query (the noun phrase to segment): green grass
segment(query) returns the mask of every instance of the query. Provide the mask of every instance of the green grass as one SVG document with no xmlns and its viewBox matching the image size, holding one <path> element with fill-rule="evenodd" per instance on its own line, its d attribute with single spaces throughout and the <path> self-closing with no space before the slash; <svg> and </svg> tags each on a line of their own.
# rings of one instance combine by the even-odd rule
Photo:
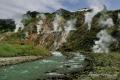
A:
<svg viewBox="0 0 120 80">
<path fill-rule="evenodd" d="M 118 52 L 113 52 L 109 53 L 108 54 L 106 53 L 100 53 L 96 54 L 98 53 L 91 54 L 94 56 L 95 60 L 95 65 L 98 66 L 104 66 L 102 67 L 111 66 L 119 66 L 120 61 L 119 63 L 120 59 L 120 53 Z"/>
<path fill-rule="evenodd" d="M 89 74 L 85 74 L 79 75 L 81 76 L 77 79 L 73 79 L 76 80 L 120 80 L 120 52 L 109 52 L 111 53 L 106 54 L 108 53 L 91 53 L 92 57 L 94 58 L 93 63 L 94 63 L 93 68 L 93 72 L 92 70 Z M 90 75 L 90 74 L 94 74 L 95 75 Z"/>
<path fill-rule="evenodd" d="M 0 43 L 0 57 L 8 57 L 21 56 L 28 56 L 32 55 L 39 56 L 37 55 L 44 56 L 45 56 L 49 54 L 49 51 L 47 49 L 39 47 L 37 47 L 30 45 L 26 45 L 14 44 L 4 43 Z"/>
<path fill-rule="evenodd" d="M 105 74 L 112 75 L 116 75 L 118 76 L 114 78 L 116 78 L 115 80 L 120 80 L 118 79 L 117 78 L 120 77 L 119 75 L 120 73 L 120 53 L 118 52 L 112 52 L 107 54 L 105 53 L 97 53 L 99 54 L 95 53 L 97 54 L 92 54 L 94 57 L 94 73 L 97 74 Z M 104 76 L 92 77 L 91 75 L 92 79 L 92 80 L 113 80 L 114 77 L 113 77 L 110 79 L 110 77 Z"/>
</svg>

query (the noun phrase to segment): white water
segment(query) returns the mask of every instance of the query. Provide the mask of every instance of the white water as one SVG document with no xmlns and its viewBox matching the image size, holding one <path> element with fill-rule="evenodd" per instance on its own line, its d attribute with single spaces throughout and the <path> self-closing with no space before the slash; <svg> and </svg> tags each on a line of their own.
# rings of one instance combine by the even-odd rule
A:
<svg viewBox="0 0 120 80">
<path fill-rule="evenodd" d="M 78 55 L 73 56 L 70 60 L 74 62 L 68 62 L 70 61 L 66 59 L 65 56 L 61 56 L 61 53 L 59 52 L 53 52 L 55 53 L 52 53 L 56 55 L 57 53 L 57 56 L 53 56 L 49 58 L 41 60 L 34 61 L 30 62 L 23 63 L 9 66 L 1 67 L 0 70 L 0 80 L 49 80 L 48 76 L 49 77 L 64 76 L 66 75 L 64 74 L 68 74 L 69 71 L 69 73 L 72 72 L 76 71 L 79 72 L 81 70 L 84 65 L 85 62 L 83 58 L 84 56 L 78 53 L 76 54 Z"/>
<path fill-rule="evenodd" d="M 56 56 L 62 56 L 64 55 L 60 52 L 56 51 L 51 53 L 53 54 L 51 55 Z"/>
<path fill-rule="evenodd" d="M 51 75 L 58 76 L 62 76 L 64 74 L 54 73 L 47 73 L 47 75 Z"/>
</svg>

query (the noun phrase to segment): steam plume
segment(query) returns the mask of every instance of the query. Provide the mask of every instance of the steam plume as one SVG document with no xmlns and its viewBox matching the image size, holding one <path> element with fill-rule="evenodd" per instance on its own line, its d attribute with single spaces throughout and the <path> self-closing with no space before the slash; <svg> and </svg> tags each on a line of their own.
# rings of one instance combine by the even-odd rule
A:
<svg viewBox="0 0 120 80">
<path fill-rule="evenodd" d="M 101 0 L 97 1 L 99 0 L 91 0 L 93 1 L 89 0 L 88 0 L 88 4 L 90 9 L 92 9 L 92 11 L 91 12 L 87 12 L 85 15 L 85 23 L 89 24 L 88 25 L 88 30 L 92 29 L 91 28 L 91 23 L 94 16 L 99 12 L 105 9 L 106 9 Z"/>
</svg>

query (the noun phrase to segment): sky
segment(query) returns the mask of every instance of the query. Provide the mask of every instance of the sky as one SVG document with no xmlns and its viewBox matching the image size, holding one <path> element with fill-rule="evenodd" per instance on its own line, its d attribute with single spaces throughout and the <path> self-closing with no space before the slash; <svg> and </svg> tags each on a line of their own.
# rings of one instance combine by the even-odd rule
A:
<svg viewBox="0 0 120 80">
<path fill-rule="evenodd" d="M 107 6 L 107 8 L 111 10 L 120 9 L 120 0 L 0 0 L 0 18 L 4 19 L 11 18 L 16 18 L 22 16 L 20 15 L 27 13 L 25 12 L 29 10 L 32 11 L 47 12 L 51 12 L 56 10 L 60 8 L 62 8 L 72 11 L 74 11 L 78 9 L 84 8 L 88 8 L 90 7 L 91 9 L 91 6 L 98 6 L 102 4 L 103 6 L 103 4 Z"/>
</svg>

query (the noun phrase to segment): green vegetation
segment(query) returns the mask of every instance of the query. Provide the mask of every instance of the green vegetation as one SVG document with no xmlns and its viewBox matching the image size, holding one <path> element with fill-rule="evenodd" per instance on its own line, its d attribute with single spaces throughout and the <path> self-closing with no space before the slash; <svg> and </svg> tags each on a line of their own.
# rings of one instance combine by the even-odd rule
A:
<svg viewBox="0 0 120 80">
<path fill-rule="evenodd" d="M 48 54 L 48 50 L 44 48 L 36 47 L 35 47 L 31 45 L 26 45 L 14 44 L 4 43 L 0 43 L 0 57 L 8 57 L 21 56 L 28 56 L 33 55 L 37 56 L 38 55 L 43 56 L 47 56 Z"/>
<path fill-rule="evenodd" d="M 116 72 L 116 71 L 119 72 L 120 70 L 120 61 L 119 63 L 120 59 L 120 53 L 111 53 L 107 54 L 103 53 L 105 54 L 93 54 L 95 60 L 94 61 L 95 67 L 95 71 L 98 73 L 107 73 L 112 74 Z"/>
<path fill-rule="evenodd" d="M 94 58 L 94 72 L 93 70 L 94 74 L 100 75 L 98 76 L 90 76 L 91 78 L 91 80 L 111 80 L 115 79 L 116 80 L 120 80 L 118 79 L 120 76 L 119 77 L 120 71 L 120 61 L 119 63 L 120 59 L 120 53 L 119 53 L 115 52 L 117 53 L 113 53 L 105 54 L 106 53 L 102 54 L 93 54 Z"/>
<path fill-rule="evenodd" d="M 49 55 L 49 53 L 48 49 L 41 47 L 39 47 L 34 44 L 32 44 L 32 42 L 29 44 L 26 43 L 29 41 L 25 41 L 25 35 L 23 31 L 21 31 L 17 33 L 4 33 L 4 35 L 2 34 L 0 35 L 5 37 L 2 41 L 1 39 L 0 46 L 0 57 L 7 57 L 22 56 L 30 56 L 32 55 L 39 56 L 37 55 L 41 56 L 45 56 Z"/>
<path fill-rule="evenodd" d="M 15 27 L 15 22 L 11 19 L 0 19 L 0 33 L 9 32 L 14 31 Z"/>
<path fill-rule="evenodd" d="M 94 57 L 93 63 L 94 63 L 93 67 L 93 71 L 89 72 L 91 73 L 85 74 L 79 75 L 81 76 L 77 79 L 73 79 L 76 80 L 120 80 L 120 61 L 119 63 L 120 59 L 120 53 L 116 52 L 112 52 L 107 54 L 105 53 L 94 53 L 90 54 L 93 56 L 91 57 Z"/>
<path fill-rule="evenodd" d="M 113 53 L 105 54 L 106 53 L 102 54 L 93 54 L 95 60 L 94 61 L 94 73 L 99 75 L 100 73 L 100 76 L 91 76 L 92 80 L 114 80 L 112 79 L 118 80 L 118 77 L 120 77 L 119 75 L 120 73 L 120 61 L 119 63 L 120 59 L 120 53 L 119 53 L 115 52 L 117 53 Z"/>
<path fill-rule="evenodd" d="M 120 53 L 114 52 L 110 53 L 100 53 L 102 54 L 98 53 L 99 54 L 95 53 L 93 55 L 95 59 L 95 61 L 96 63 L 95 62 L 96 65 L 97 66 L 116 66 L 117 64 L 118 62 L 119 64 L 120 58 Z"/>
</svg>

